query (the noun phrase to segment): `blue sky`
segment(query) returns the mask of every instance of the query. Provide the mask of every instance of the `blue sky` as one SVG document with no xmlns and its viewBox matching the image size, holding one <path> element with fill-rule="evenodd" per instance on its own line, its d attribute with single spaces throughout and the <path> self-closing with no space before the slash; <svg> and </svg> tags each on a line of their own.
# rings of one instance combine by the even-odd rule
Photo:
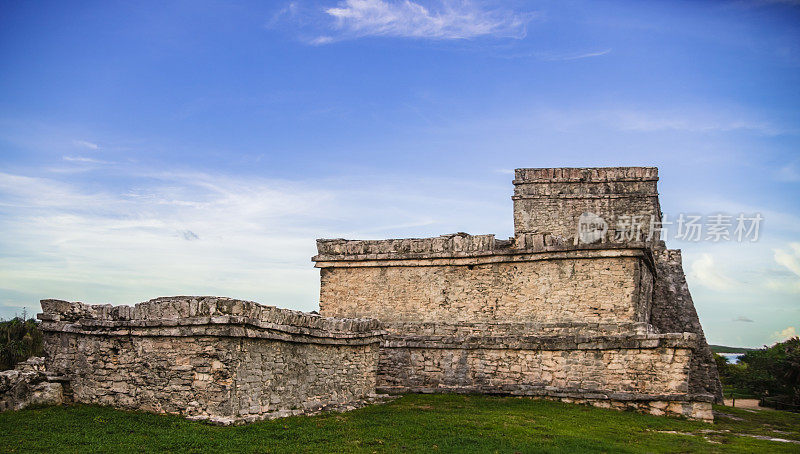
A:
<svg viewBox="0 0 800 454">
<path fill-rule="evenodd" d="M 517 167 L 658 165 L 662 208 L 666 214 L 761 213 L 764 218 L 758 242 L 667 242 L 684 251 L 684 267 L 709 341 L 746 347 L 772 343 L 800 331 L 800 5 L 791 1 L 675 2 L 516 2 L 337 0 L 318 2 L 2 2 L 0 16 L 0 317 L 39 312 L 38 299 L 52 297 L 96 303 L 130 304 L 166 294 L 216 294 L 304 310 L 318 307 L 318 273 L 310 262 L 317 237 L 373 238 L 430 236 L 459 231 L 512 236 L 511 170 Z"/>
</svg>

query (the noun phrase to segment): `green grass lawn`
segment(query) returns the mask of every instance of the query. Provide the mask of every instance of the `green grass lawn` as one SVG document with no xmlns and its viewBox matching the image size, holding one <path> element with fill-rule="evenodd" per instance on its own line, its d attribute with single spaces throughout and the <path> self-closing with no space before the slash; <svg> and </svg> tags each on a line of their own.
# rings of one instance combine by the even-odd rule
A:
<svg viewBox="0 0 800 454">
<path fill-rule="evenodd" d="M 715 424 L 711 424 L 525 398 L 452 395 L 408 395 L 389 403 L 372 406 L 346 413 L 330 413 L 309 417 L 294 417 L 232 427 L 222 427 L 189 421 L 177 416 L 122 411 L 104 407 L 79 405 L 33 409 L 0 414 L 0 452 L 149 452 L 160 451 L 207 452 L 483 452 L 800 452 L 800 444 L 761 440 L 743 435 L 750 434 L 800 440 L 800 415 L 774 411 L 755 412 L 725 407 L 715 408 L 733 417 L 718 417 Z"/>
</svg>

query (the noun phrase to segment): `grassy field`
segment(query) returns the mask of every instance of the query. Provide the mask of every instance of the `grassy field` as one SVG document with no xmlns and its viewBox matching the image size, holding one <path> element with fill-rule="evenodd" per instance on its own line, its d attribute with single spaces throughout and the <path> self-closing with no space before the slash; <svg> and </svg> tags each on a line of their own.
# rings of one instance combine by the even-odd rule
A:
<svg viewBox="0 0 800 454">
<path fill-rule="evenodd" d="M 121 411 L 108 408 L 82 405 L 33 409 L 0 414 L 0 452 L 151 452 L 164 451 L 199 452 L 510 452 L 800 452 L 800 444 L 762 440 L 747 435 L 800 440 L 800 415 L 773 411 L 755 412 L 718 406 L 728 417 L 719 417 L 714 425 L 690 421 L 523 398 L 451 395 L 408 395 L 389 403 L 373 406 L 346 413 L 332 413 L 309 417 L 294 417 L 234 427 L 219 427 L 185 420 L 180 417 Z"/>
</svg>

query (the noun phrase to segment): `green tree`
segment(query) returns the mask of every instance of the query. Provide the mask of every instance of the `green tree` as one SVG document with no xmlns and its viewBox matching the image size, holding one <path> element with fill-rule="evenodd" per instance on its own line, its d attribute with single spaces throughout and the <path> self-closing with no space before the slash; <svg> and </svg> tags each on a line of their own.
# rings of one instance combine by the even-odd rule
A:
<svg viewBox="0 0 800 454">
<path fill-rule="evenodd" d="M 32 356 L 38 356 L 42 354 L 42 334 L 38 327 L 38 323 L 32 318 L 26 320 L 23 313 L 23 317 L 16 317 L 8 321 L 0 321 L 0 370 L 5 370 L 13 368 L 17 363 L 26 359 Z"/>
<path fill-rule="evenodd" d="M 800 339 L 796 337 L 786 341 L 761 349 L 748 352 L 741 357 L 738 365 L 728 365 L 726 369 L 729 382 L 737 387 L 749 390 L 757 395 L 781 397 L 796 404 L 800 404 Z"/>
<path fill-rule="evenodd" d="M 725 381 L 729 374 L 729 364 L 727 358 L 717 353 L 713 353 L 716 365 L 721 381 Z"/>
</svg>

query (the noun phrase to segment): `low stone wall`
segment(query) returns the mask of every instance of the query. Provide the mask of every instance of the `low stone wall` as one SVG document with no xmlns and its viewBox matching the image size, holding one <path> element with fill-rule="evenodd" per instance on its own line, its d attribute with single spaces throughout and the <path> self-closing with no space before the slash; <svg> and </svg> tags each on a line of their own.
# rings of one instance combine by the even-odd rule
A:
<svg viewBox="0 0 800 454">
<path fill-rule="evenodd" d="M 389 335 L 383 343 L 378 376 L 378 389 L 389 393 L 412 392 L 449 392 L 503 394 L 545 397 L 611 408 L 629 408 L 657 414 L 671 414 L 712 421 L 711 395 L 690 395 L 689 383 L 691 360 L 697 339 L 692 333 L 606 336 L 528 336 L 522 335 L 499 337 L 474 336 L 470 337 Z"/>
<path fill-rule="evenodd" d="M 156 299 L 133 306 L 88 305 L 57 300 L 43 300 L 41 319 L 48 372 L 65 375 L 73 401 L 157 412 L 175 413 L 219 423 L 231 423 L 355 406 L 374 395 L 379 343 L 384 333 L 378 321 L 366 319 L 336 319 L 226 298 L 204 297 L 173 297 Z"/>
</svg>

